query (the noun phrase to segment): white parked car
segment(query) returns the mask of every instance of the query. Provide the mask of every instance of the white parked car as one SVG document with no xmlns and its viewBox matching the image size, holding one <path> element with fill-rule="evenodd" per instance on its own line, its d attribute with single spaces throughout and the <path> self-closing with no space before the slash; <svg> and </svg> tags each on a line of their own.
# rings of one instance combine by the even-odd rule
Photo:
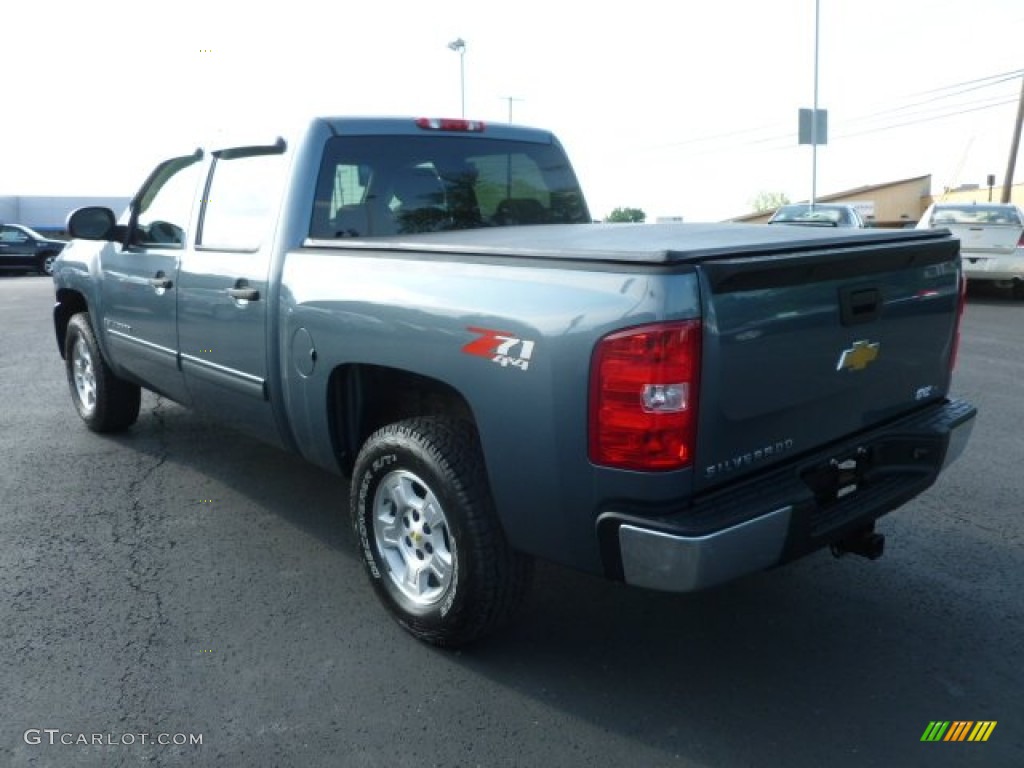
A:
<svg viewBox="0 0 1024 768">
<path fill-rule="evenodd" d="M 917 228 L 945 228 L 960 239 L 963 273 L 968 280 L 978 282 L 985 281 L 1012 289 L 1018 298 L 1024 299 L 1024 210 L 1013 204 L 979 203 L 935 203 L 928 208 L 918 224 Z"/>
</svg>

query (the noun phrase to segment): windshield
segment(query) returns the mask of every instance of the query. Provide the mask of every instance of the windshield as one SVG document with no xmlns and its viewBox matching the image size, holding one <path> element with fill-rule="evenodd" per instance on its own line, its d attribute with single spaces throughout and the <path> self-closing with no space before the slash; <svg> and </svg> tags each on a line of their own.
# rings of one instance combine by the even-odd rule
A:
<svg viewBox="0 0 1024 768">
<path fill-rule="evenodd" d="M 851 214 L 846 208 L 815 205 L 796 205 L 781 207 L 772 218 L 770 223 L 814 223 L 826 226 L 854 226 L 855 223 Z"/>
<path fill-rule="evenodd" d="M 45 236 L 28 227 L 23 225 L 12 224 L 8 226 L 13 230 L 18 230 L 32 238 L 39 240 L 43 240 L 47 239 Z"/>
</svg>

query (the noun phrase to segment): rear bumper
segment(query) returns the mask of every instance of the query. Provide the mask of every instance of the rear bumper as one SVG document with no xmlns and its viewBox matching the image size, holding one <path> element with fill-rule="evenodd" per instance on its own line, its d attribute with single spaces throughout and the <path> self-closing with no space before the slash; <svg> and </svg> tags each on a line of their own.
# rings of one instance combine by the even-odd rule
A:
<svg viewBox="0 0 1024 768">
<path fill-rule="evenodd" d="M 970 253 L 962 253 L 962 267 L 964 276 L 969 280 L 982 281 L 997 281 L 1024 280 L 1024 249 L 1018 249 L 1015 255 L 977 255 Z"/>
<path fill-rule="evenodd" d="M 605 554 L 614 552 L 619 562 L 605 563 L 609 570 L 634 586 L 677 592 L 699 590 L 789 561 L 836 541 L 910 500 L 934 483 L 939 473 L 960 456 L 968 441 L 977 410 L 964 400 L 948 401 L 904 419 L 744 481 L 700 500 L 685 510 L 653 518 L 610 510 L 599 517 L 598 526 Z"/>
</svg>

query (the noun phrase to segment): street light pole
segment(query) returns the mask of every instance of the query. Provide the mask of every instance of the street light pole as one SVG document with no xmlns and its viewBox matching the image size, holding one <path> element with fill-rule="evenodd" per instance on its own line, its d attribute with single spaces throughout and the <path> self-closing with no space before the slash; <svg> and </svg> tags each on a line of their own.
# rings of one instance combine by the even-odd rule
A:
<svg viewBox="0 0 1024 768">
<path fill-rule="evenodd" d="M 812 159 L 812 179 L 811 204 L 812 210 L 817 201 L 817 148 L 820 137 L 817 135 L 819 106 L 818 99 L 819 40 L 820 0 L 815 0 L 815 37 L 814 44 L 813 107 L 811 129 Z"/>
<path fill-rule="evenodd" d="M 460 54 L 460 85 L 461 107 L 461 116 L 465 118 L 465 72 L 464 59 L 466 47 L 466 43 L 462 38 L 458 38 L 448 44 L 449 49 Z"/>
</svg>

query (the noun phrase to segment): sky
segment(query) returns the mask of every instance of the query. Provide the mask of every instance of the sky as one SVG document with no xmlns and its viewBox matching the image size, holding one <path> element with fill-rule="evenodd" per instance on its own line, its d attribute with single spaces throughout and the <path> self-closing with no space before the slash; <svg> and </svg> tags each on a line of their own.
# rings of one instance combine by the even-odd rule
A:
<svg viewBox="0 0 1024 768">
<path fill-rule="evenodd" d="M 719 220 L 749 212 L 758 193 L 782 193 L 795 201 L 811 196 L 811 147 L 797 145 L 797 109 L 814 106 L 815 0 L 759 0 L 589 2 L 448 0 L 371 2 L 174 0 L 6 0 L 0 64 L 3 99 L 0 111 L 0 195 L 132 195 L 156 162 L 192 149 L 204 137 L 238 125 L 269 133 L 295 118 L 315 114 L 459 116 L 461 109 L 460 64 L 464 64 L 466 117 L 498 122 L 512 121 L 553 130 L 572 158 L 594 217 L 602 218 L 617 206 L 642 208 L 649 218 L 681 215 L 686 221 Z M 829 143 L 818 148 L 818 195 L 931 173 L 935 190 L 1005 175 L 1024 68 L 1024 1 L 1014 0 L 819 0 L 818 104 L 828 110 Z M 458 37 L 467 43 L 463 59 L 447 45 Z M 1024 159 L 1015 176 L 1024 182 Z"/>
</svg>

